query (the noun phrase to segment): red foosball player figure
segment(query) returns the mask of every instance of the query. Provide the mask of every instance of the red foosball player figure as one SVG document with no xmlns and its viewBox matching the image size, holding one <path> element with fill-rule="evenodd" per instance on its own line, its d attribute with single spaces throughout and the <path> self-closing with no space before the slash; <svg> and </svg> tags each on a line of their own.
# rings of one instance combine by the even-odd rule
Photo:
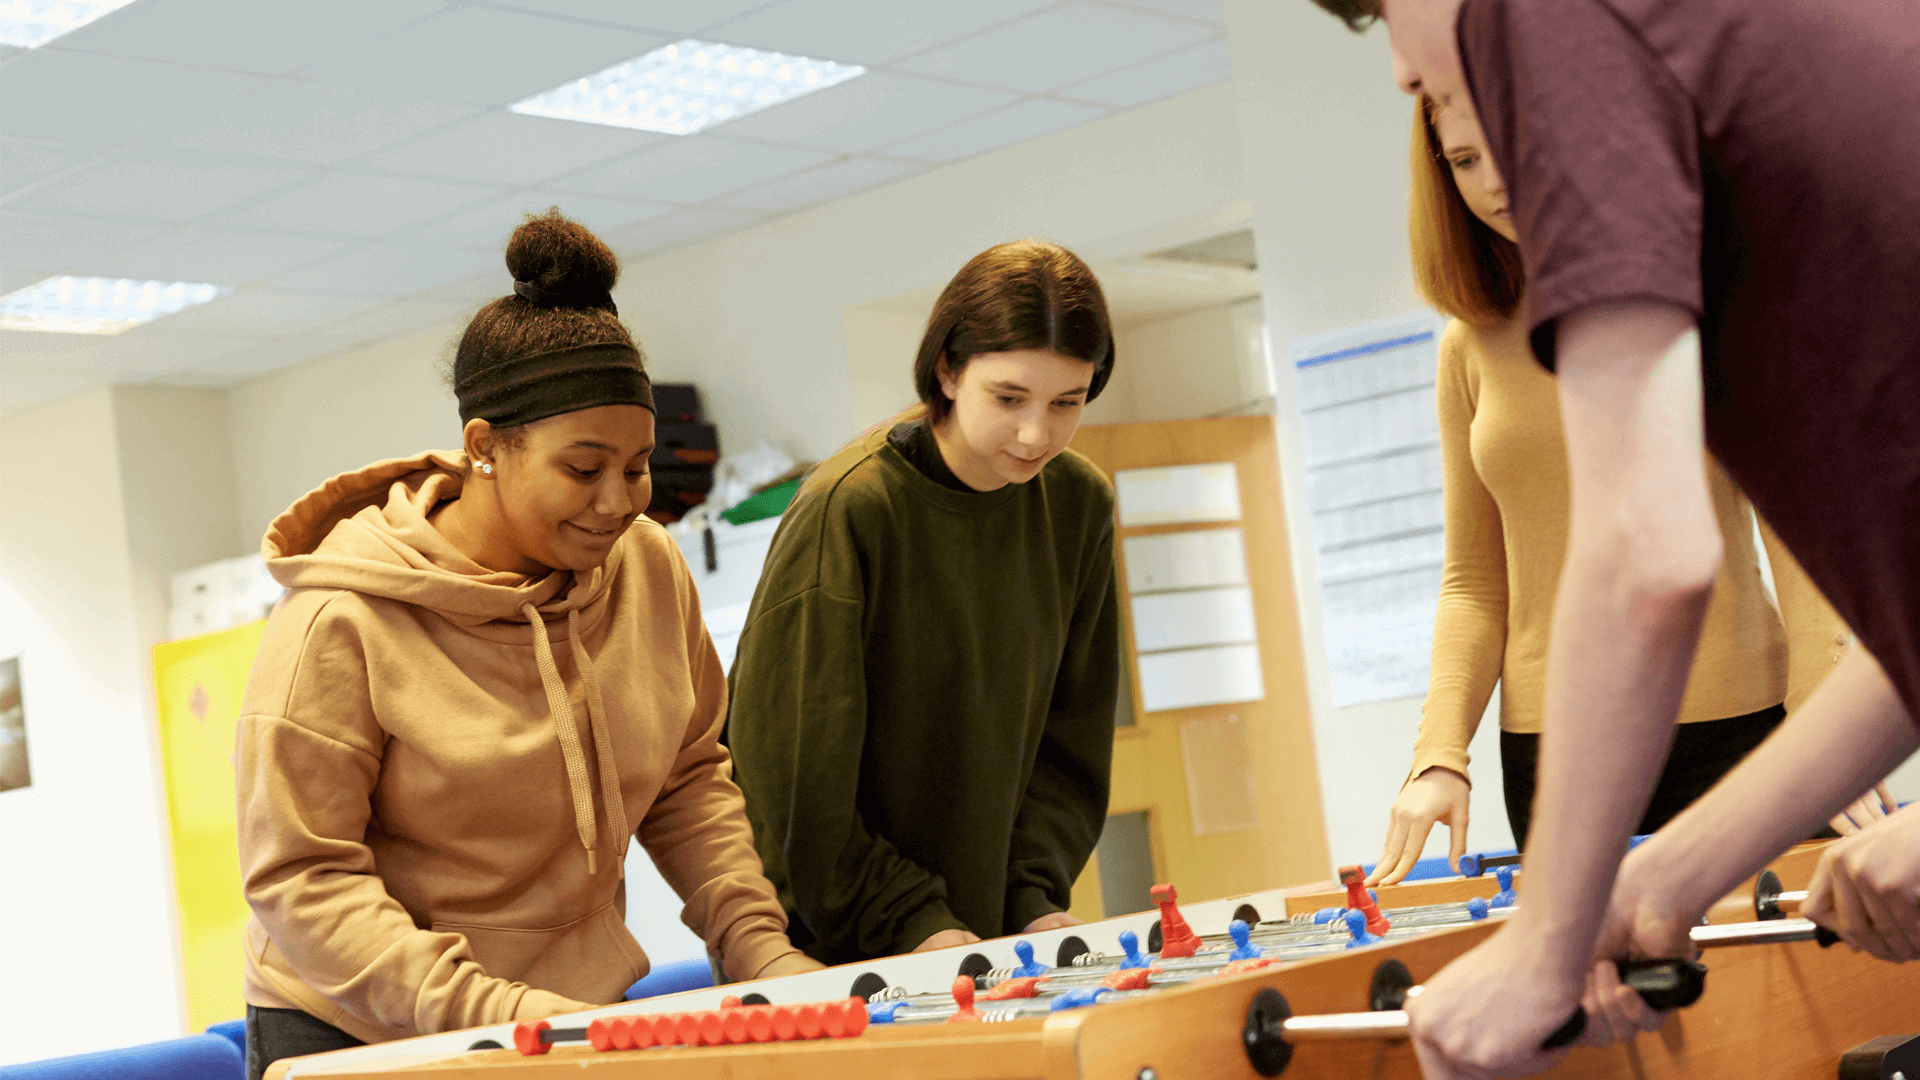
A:
<svg viewBox="0 0 1920 1080">
<path fill-rule="evenodd" d="M 1199 936 L 1192 931 L 1177 907 L 1177 892 L 1171 883 L 1152 886 L 1150 893 L 1161 911 L 1162 946 L 1158 954 L 1163 958 L 1178 958 L 1194 956 L 1201 942 Z"/>
<path fill-rule="evenodd" d="M 1392 926 L 1381 912 L 1365 886 L 1366 874 L 1361 866 L 1351 865 L 1339 868 L 1339 881 L 1347 888 L 1347 908 L 1364 913 L 1367 932 L 1376 935 L 1384 935 Z"/>
</svg>

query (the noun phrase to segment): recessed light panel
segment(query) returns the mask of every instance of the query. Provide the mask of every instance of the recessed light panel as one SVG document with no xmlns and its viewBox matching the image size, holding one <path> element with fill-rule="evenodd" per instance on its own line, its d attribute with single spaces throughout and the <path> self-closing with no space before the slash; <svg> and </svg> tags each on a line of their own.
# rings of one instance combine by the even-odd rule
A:
<svg viewBox="0 0 1920 1080">
<path fill-rule="evenodd" d="M 0 0 L 0 44 L 25 48 L 35 48 L 88 24 L 128 4 L 133 0 Z"/>
<path fill-rule="evenodd" d="M 513 112 L 679 135 L 688 134 L 857 77 L 867 70 L 861 66 L 687 39 L 509 106 Z"/>
<path fill-rule="evenodd" d="M 199 283 L 149 281 L 64 276 L 52 278 L 0 298 L 0 329 L 114 335 L 169 314 L 202 304 L 233 291 L 231 287 Z"/>
</svg>

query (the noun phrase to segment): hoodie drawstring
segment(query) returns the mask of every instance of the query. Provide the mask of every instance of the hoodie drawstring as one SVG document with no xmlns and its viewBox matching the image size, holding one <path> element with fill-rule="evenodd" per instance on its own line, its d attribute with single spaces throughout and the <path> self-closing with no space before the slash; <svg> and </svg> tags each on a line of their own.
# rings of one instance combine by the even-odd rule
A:
<svg viewBox="0 0 1920 1080">
<path fill-rule="evenodd" d="M 556 662 L 543 618 L 531 603 L 521 605 L 521 613 L 527 617 L 533 630 L 536 660 L 566 766 L 576 821 L 577 831 L 587 855 L 589 875 L 597 873 L 598 826 L 594 812 L 592 788 L 571 703 Z M 588 697 L 589 723 L 593 731 L 604 791 L 616 828 L 615 839 L 627 834 L 624 808 L 618 794 L 618 780 L 605 716 L 591 662 L 579 641 L 577 612 L 569 612 L 569 634 Z"/>
<path fill-rule="evenodd" d="M 631 835 L 626 816 L 618 771 L 610 736 L 610 725 L 597 680 L 597 673 L 583 643 L 577 609 L 568 613 L 569 638 L 576 664 L 584 683 L 589 714 L 589 720 L 598 759 L 602 798 L 613 828 L 611 835 L 622 850 L 615 856 L 623 877 L 625 838 Z"/>
</svg>

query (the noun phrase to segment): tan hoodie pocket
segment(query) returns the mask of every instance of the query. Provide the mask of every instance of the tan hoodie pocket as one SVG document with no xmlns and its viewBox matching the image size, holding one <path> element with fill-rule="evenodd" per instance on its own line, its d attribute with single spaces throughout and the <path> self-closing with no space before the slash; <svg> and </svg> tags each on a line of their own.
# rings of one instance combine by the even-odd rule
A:
<svg viewBox="0 0 1920 1080">
<path fill-rule="evenodd" d="M 533 987 L 583 1002 L 612 1003 L 622 1000 L 624 991 L 649 971 L 649 961 L 612 901 L 581 918 L 559 926 L 531 929 L 434 922 L 432 931 L 463 934 L 469 942 L 475 960 L 491 976 L 523 982 Z"/>
</svg>

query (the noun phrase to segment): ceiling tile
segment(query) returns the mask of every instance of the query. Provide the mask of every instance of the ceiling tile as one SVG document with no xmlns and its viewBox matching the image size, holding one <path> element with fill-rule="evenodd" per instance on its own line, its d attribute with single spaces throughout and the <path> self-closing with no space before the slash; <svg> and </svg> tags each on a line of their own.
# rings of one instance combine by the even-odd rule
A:
<svg viewBox="0 0 1920 1080">
<path fill-rule="evenodd" d="M 57 372 L 6 371 L 0 378 L 0 416 L 10 416 L 89 388 L 96 384 L 96 380 L 88 376 Z M 0 332 L 0 350 L 12 344 L 13 337 L 28 335 Z"/>
<path fill-rule="evenodd" d="M 0 213 L 0 261 L 10 270 L 34 270 L 34 280 L 61 271 L 90 258 L 159 233 L 159 227 L 131 227 L 123 223 L 88 218 L 22 214 L 10 211 Z"/>
<path fill-rule="evenodd" d="M 72 339 L 78 344 L 45 348 L 21 360 L 8 362 L 32 370 L 49 370 L 104 379 L 142 378 L 230 352 L 259 340 L 255 337 L 198 333 L 175 333 L 163 328 L 164 319 L 117 335 L 75 335 L 63 334 L 21 335 Z"/>
<path fill-rule="evenodd" d="M 920 134 L 1014 101 L 1014 94 L 883 72 L 875 72 L 727 124 L 729 134 L 845 153 L 857 153 Z"/>
<path fill-rule="evenodd" d="M 167 326 L 170 331 L 237 333 L 266 336 L 297 333 L 363 310 L 372 305 L 366 298 L 246 290 L 235 293 L 168 317 Z"/>
<path fill-rule="evenodd" d="M 409 246 L 382 244 L 341 255 L 263 282 L 264 287 L 296 291 L 312 291 L 381 298 L 408 294 L 496 266 L 503 282 L 507 277 L 500 255 L 436 246 Z"/>
<path fill-rule="evenodd" d="M 514 0 L 514 6 L 558 15 L 609 23 L 672 34 L 690 34 L 754 10 L 771 6 L 778 0 Z"/>
<path fill-rule="evenodd" d="M 496 254 L 497 261 L 489 263 L 488 267 L 417 291 L 404 297 L 402 301 L 441 302 L 458 304 L 473 310 L 486 303 L 503 296 L 511 290 L 511 279 L 504 267 L 504 261 Z"/>
<path fill-rule="evenodd" d="M 0 372 L 10 373 L 20 371 L 57 371 L 73 366 L 76 358 L 82 356 L 96 336 L 88 335 L 0 329 Z"/>
<path fill-rule="evenodd" d="M 71 52 L 48 45 L 0 66 L 0 99 L 14 104 L 0 113 L 0 133 L 116 144 L 165 127 L 184 117 L 215 108 L 228 99 L 265 84 L 262 77 L 208 69 Z M 31 101 L 32 108 L 20 108 L 17 103 Z"/>
<path fill-rule="evenodd" d="M 546 186 L 551 189 L 626 198 L 675 202 L 700 202 L 737 189 L 827 161 L 831 154 L 744 141 L 712 133 L 685 137 L 551 181 Z"/>
<path fill-rule="evenodd" d="M 405 99 L 398 96 L 281 78 L 199 115 L 184 118 L 156 133 L 146 142 L 203 151 L 239 153 L 321 164 L 331 164 L 392 145 L 423 132 L 478 114 L 479 106 Z"/>
<path fill-rule="evenodd" d="M 1035 99 L 887 148 L 887 154 L 938 161 L 962 158 L 1077 125 L 1108 114 L 1104 110 L 1043 99 Z"/>
<path fill-rule="evenodd" d="M 27 268 L 16 268 L 0 262 L 0 296 L 5 296 L 35 284 L 49 276 L 46 272 Z"/>
<path fill-rule="evenodd" d="M 504 105 L 647 52 L 668 41 L 664 37 L 608 29 L 488 8 L 460 7 L 430 18 L 303 69 L 301 75 L 315 80 L 432 98 Z"/>
<path fill-rule="evenodd" d="M 388 232 L 486 199 L 497 193 L 495 189 L 331 171 L 293 189 L 222 216 L 219 223 L 248 227 L 371 236 Z"/>
<path fill-rule="evenodd" d="M 521 115 L 495 109 L 459 127 L 380 152 L 355 164 L 367 168 L 526 185 L 665 140 L 670 136 L 617 127 Z"/>
<path fill-rule="evenodd" d="M 100 158 L 111 152 L 103 148 L 61 141 L 0 136 L 0 195 L 7 195 L 64 171 Z"/>
<path fill-rule="evenodd" d="M 1226 21 L 1223 0 L 1110 0 L 1127 6 L 1152 9 L 1164 13 L 1211 22 L 1224 28 Z"/>
<path fill-rule="evenodd" d="M 460 320 L 462 325 L 481 306 L 474 303 L 412 299 L 377 304 L 361 312 L 321 327 L 318 332 L 328 337 L 355 342 L 364 342 L 402 335 L 445 321 Z"/>
<path fill-rule="evenodd" d="M 251 344 L 182 366 L 155 381 L 173 383 L 188 382 L 198 385 L 223 385 L 353 347 L 352 341 L 321 334 L 298 334 Z"/>
<path fill-rule="evenodd" d="M 691 208 L 654 218 L 603 238 L 625 260 L 735 229 L 757 220 L 756 214 L 705 208 Z"/>
<path fill-rule="evenodd" d="M 168 230 L 136 243 L 76 260 L 69 265 L 74 274 L 143 279 L 193 281 L 241 286 L 271 274 L 287 271 L 345 249 L 346 242 L 194 227 L 189 226 Z"/>
<path fill-rule="evenodd" d="M 1125 109 L 1231 78 L 1227 43 L 1221 39 L 1059 90 L 1060 95 Z"/>
<path fill-rule="evenodd" d="M 923 171 L 923 167 L 905 163 L 856 158 L 841 161 L 731 195 L 725 200 L 728 205 L 777 212 L 844 196 Z"/>
<path fill-rule="evenodd" d="M 713 28 L 711 35 L 715 40 L 831 60 L 872 65 L 887 63 L 1043 8 L 1052 0 L 971 0 L 965 4 L 947 0 L 790 0 Z"/>
<path fill-rule="evenodd" d="M 993 86 L 1041 92 L 1134 64 L 1218 33 L 1215 28 L 1188 21 L 1170 19 L 1131 10 L 1103 6 L 1082 1 L 1056 8 L 916 57 L 899 65 L 901 69 Z"/>
<path fill-rule="evenodd" d="M 446 8 L 445 0 L 332 0 L 311 4 L 266 3 L 259 0 L 141 0 L 59 39 L 61 49 L 274 75 L 283 74 Z"/>
<path fill-rule="evenodd" d="M 430 222 L 408 231 L 408 239 L 446 243 L 496 253 L 503 252 L 508 238 L 528 214 L 539 213 L 556 204 L 562 212 L 597 233 L 617 229 L 673 209 L 669 205 L 610 199 L 604 197 L 539 191 L 521 191 L 495 202 Z"/>
<path fill-rule="evenodd" d="M 198 217 L 276 187 L 314 175 L 311 169 L 294 166 L 244 163 L 167 151 L 132 151 L 78 171 L 53 184 L 40 187 L 9 201 L 8 208 L 20 211 L 82 213 L 163 221 L 178 221 Z"/>
</svg>

